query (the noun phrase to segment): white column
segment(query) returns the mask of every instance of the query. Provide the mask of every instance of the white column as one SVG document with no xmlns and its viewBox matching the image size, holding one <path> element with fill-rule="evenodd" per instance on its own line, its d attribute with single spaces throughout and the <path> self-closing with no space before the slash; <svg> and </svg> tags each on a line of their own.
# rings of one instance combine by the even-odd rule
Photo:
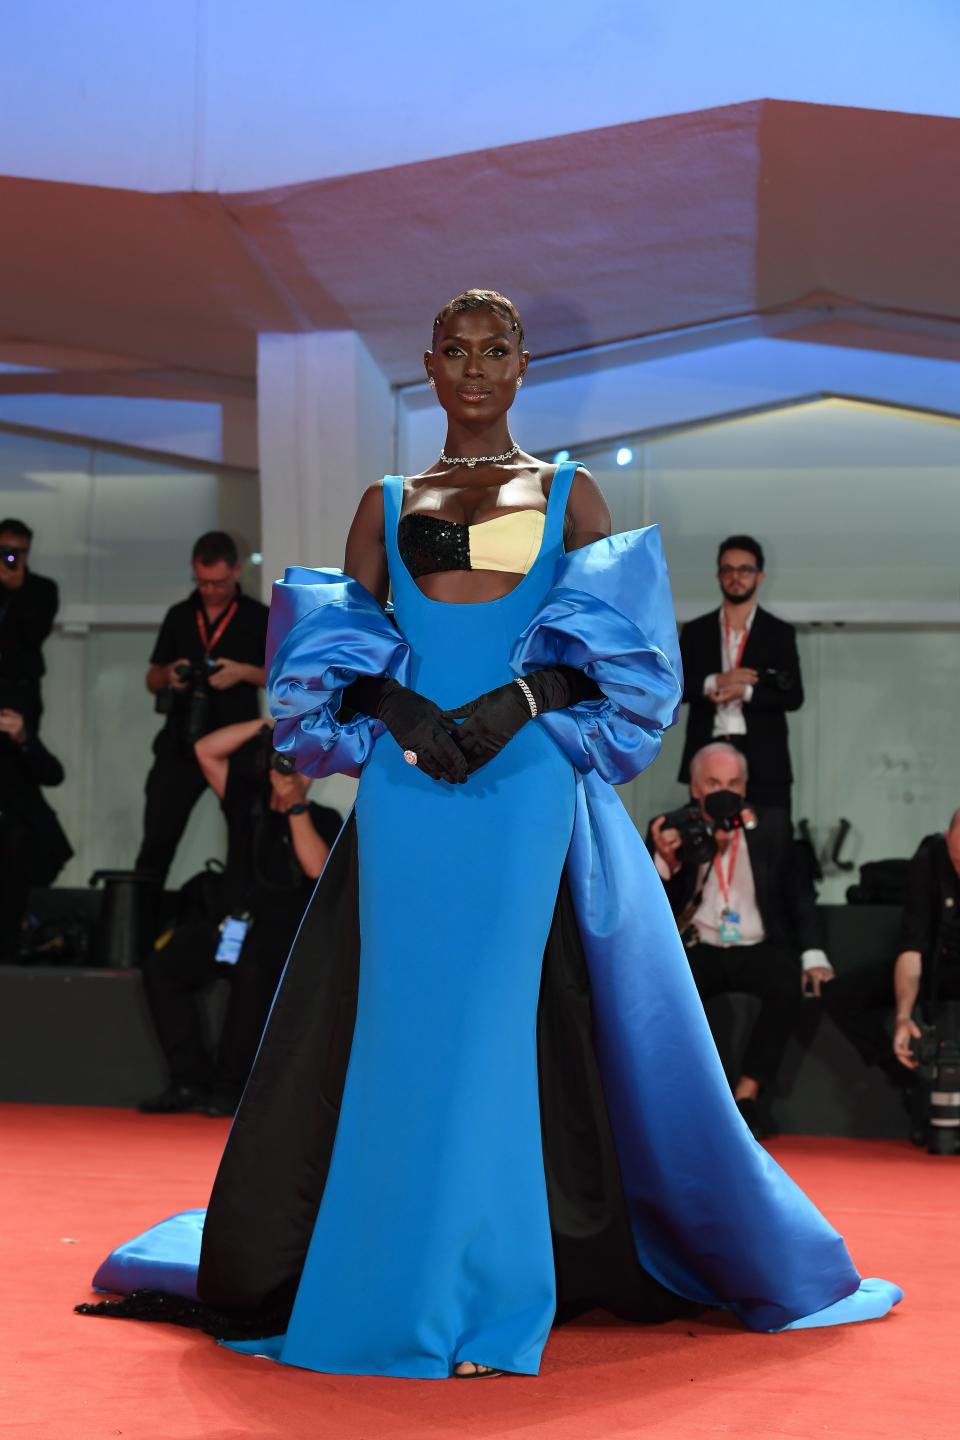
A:
<svg viewBox="0 0 960 1440">
<path fill-rule="evenodd" d="M 301 334 L 261 334 L 258 339 L 258 437 L 262 520 L 262 597 L 269 601 L 270 587 L 288 565 L 341 566 L 347 532 L 364 488 L 392 468 L 394 456 L 395 403 L 389 383 L 355 331 Z"/>
<path fill-rule="evenodd" d="M 262 598 L 269 602 L 272 583 L 290 565 L 341 567 L 347 533 L 363 489 L 394 467 L 395 403 L 389 383 L 356 333 L 345 331 L 301 335 L 263 334 L 258 337 L 258 437 L 262 530 Z M 319 783 L 315 798 L 347 814 L 355 796 L 356 782 L 337 775 Z"/>
</svg>

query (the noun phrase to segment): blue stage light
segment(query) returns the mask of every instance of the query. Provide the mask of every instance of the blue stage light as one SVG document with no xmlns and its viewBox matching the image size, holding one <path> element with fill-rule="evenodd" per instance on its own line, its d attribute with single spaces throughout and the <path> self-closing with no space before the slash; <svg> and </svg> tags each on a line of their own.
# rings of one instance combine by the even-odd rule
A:
<svg viewBox="0 0 960 1440">
<path fill-rule="evenodd" d="M 630 464 L 633 459 L 633 454 L 632 450 L 626 447 L 621 447 L 616 454 L 616 461 L 617 465 L 622 467 Z"/>
<path fill-rule="evenodd" d="M 556 464 L 564 463 L 570 459 L 570 450 L 562 449 L 555 453 L 553 459 Z"/>
</svg>

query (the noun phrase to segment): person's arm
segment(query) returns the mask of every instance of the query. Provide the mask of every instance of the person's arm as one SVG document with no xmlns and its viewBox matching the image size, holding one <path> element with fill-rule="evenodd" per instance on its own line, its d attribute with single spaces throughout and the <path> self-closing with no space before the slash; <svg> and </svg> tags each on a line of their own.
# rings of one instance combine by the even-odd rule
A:
<svg viewBox="0 0 960 1440">
<path fill-rule="evenodd" d="M 680 635 L 680 647 L 684 684 L 682 703 L 694 704 L 699 703 L 716 704 L 714 689 L 718 679 L 718 672 L 708 672 L 704 658 L 704 641 L 706 637 L 703 626 L 707 624 L 717 626 L 716 614 L 703 617 L 703 625 L 696 620 L 683 625 Z"/>
<path fill-rule="evenodd" d="M 168 610 L 164 618 L 151 654 L 145 680 L 147 690 L 155 696 L 161 689 L 170 688 L 183 691 L 187 682 L 176 674 L 175 666 L 188 663 L 186 657 L 176 657 L 176 638 L 174 632 L 173 610 Z"/>
<path fill-rule="evenodd" d="M 19 592 L 11 614 L 17 633 L 18 642 L 23 648 L 38 650 L 50 634 L 59 605 L 59 591 L 55 582 L 44 577 L 34 576 L 28 571 L 24 585 Z"/>
<path fill-rule="evenodd" d="M 206 780 L 219 799 L 224 799 L 227 781 L 229 757 L 238 749 L 259 734 L 267 722 L 259 717 L 253 720 L 225 726 L 209 733 L 196 742 L 194 747 L 195 755 Z"/>
<path fill-rule="evenodd" d="M 0 709 L 0 734 L 6 734 L 17 747 L 22 764 L 30 780 L 38 785 L 50 787 L 60 785 L 65 777 L 62 763 L 43 745 L 38 736 L 27 728 L 24 718 L 19 712 L 9 709 Z"/>
<path fill-rule="evenodd" d="M 389 576 L 385 540 L 384 506 L 382 481 L 367 487 L 361 499 L 347 538 L 343 570 L 346 575 L 356 580 L 385 607 L 389 591 Z"/>
<path fill-rule="evenodd" d="M 217 668 L 211 671 L 209 677 L 209 685 L 216 690 L 226 690 L 240 683 L 246 683 L 262 688 L 266 682 L 266 672 L 265 667 L 237 661 L 224 657 L 216 657 L 215 664 Z"/>
<path fill-rule="evenodd" d="M 319 878 L 330 852 L 330 847 L 315 827 L 309 808 L 298 814 L 288 814 L 287 818 L 296 857 L 305 875 L 312 879 Z"/>
<path fill-rule="evenodd" d="M 893 1045 L 893 1051 L 897 1060 L 908 1069 L 917 1069 L 918 1061 L 911 1051 L 910 1041 L 921 1037 L 920 1029 L 913 1019 L 913 1013 L 918 997 L 922 972 L 922 957 L 918 950 L 904 950 L 897 957 L 894 973 L 894 989 L 896 1006 Z"/>
<path fill-rule="evenodd" d="M 751 694 L 744 697 L 744 702 L 751 712 L 791 712 L 800 709 L 804 700 L 804 694 L 794 626 L 784 626 L 783 644 L 779 647 L 774 668 L 790 678 L 790 685 L 786 688 L 765 681 L 761 672 Z"/>
<path fill-rule="evenodd" d="M 581 466 L 577 470 L 570 488 L 564 520 L 564 548 L 566 552 L 582 548 L 600 539 L 609 537 L 612 532 L 612 521 L 608 505 L 600 488 L 588 470 Z"/>
<path fill-rule="evenodd" d="M 900 923 L 899 951 L 915 951 L 923 955 L 929 955 L 934 939 L 933 929 L 939 908 L 932 844 L 929 839 L 922 842 L 911 859 L 907 871 L 904 907 Z"/>
</svg>

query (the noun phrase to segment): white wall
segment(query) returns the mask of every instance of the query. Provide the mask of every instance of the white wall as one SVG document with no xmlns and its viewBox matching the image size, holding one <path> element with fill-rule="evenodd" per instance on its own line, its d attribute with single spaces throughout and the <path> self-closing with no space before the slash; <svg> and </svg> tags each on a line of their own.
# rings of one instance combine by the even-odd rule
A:
<svg viewBox="0 0 960 1440">
<path fill-rule="evenodd" d="M 490 0 L 481 12 L 417 1 L 334 7 L 301 0 L 170 0 L 147 5 L 111 0 L 83 6 L 63 0 L 35 0 L 30 6 L 5 6 L 0 66 L 5 122 L 0 137 L 0 174 L 152 190 L 182 189 L 245 190 L 349 173 L 584 129 L 766 98 L 947 115 L 960 114 L 955 62 L 960 44 L 960 11 L 947 0 L 850 0 L 808 0 L 802 5 L 739 0 L 720 6 L 708 0 L 596 0 L 591 6 Z"/>
</svg>

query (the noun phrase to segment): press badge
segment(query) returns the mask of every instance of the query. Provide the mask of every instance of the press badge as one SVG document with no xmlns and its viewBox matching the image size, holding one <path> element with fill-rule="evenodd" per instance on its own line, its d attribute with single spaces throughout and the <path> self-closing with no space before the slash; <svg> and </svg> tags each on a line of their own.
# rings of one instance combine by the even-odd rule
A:
<svg viewBox="0 0 960 1440">
<path fill-rule="evenodd" d="M 725 907 L 720 916 L 719 937 L 720 943 L 724 945 L 732 945 L 739 944 L 741 939 L 741 932 L 740 925 L 741 917 L 740 913 Z"/>
</svg>

